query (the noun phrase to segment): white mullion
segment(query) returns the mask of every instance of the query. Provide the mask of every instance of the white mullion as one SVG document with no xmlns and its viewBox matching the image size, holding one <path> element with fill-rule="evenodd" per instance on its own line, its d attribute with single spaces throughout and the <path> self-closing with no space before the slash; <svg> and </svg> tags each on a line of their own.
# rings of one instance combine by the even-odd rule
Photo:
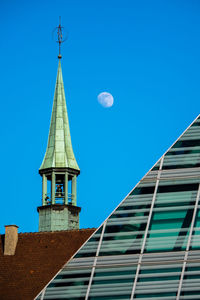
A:
<svg viewBox="0 0 200 300">
<path fill-rule="evenodd" d="M 184 275 L 187 261 L 189 248 L 191 243 L 192 233 L 193 233 L 194 225 L 195 220 L 198 207 L 200 194 L 200 183 L 199 186 L 196 199 L 193 215 L 191 225 L 186 248 L 184 260 L 182 270 L 177 293 L 176 300 L 179 300 L 182 286 L 183 280 Z"/>
<path fill-rule="evenodd" d="M 158 186 L 160 178 L 162 167 L 164 159 L 164 155 L 161 159 L 160 165 L 157 177 L 155 188 L 152 200 L 149 214 L 146 227 L 143 241 L 140 254 L 139 257 L 138 264 L 135 276 L 135 281 L 134 279 L 133 287 L 131 295 L 130 300 L 133 300 L 136 288 L 136 286 L 140 269 L 141 264 L 145 246 L 148 232 L 152 215 L 153 210 L 155 202 Z"/>
<path fill-rule="evenodd" d="M 86 293 L 85 300 L 87 300 L 89 295 L 92 282 L 94 275 L 96 265 L 97 261 L 97 258 L 99 254 L 100 249 L 102 242 L 105 229 L 107 222 L 108 221 L 104 222 L 103 226 L 102 231 L 99 242 L 97 249 L 96 254 L 93 265 L 90 278 L 88 285 L 87 291 Z"/>
<path fill-rule="evenodd" d="M 42 292 L 40 300 L 43 300 L 44 298 L 45 293 L 46 289 L 45 287 Z"/>
</svg>

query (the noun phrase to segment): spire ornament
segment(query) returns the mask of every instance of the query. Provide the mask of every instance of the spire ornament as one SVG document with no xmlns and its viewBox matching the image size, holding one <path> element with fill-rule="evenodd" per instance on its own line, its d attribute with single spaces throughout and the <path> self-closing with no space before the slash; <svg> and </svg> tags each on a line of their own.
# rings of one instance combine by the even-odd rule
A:
<svg viewBox="0 0 200 300">
<path fill-rule="evenodd" d="M 64 27 L 62 26 L 61 25 L 61 17 L 59 17 L 59 26 L 58 26 L 54 29 L 53 34 L 53 36 L 56 30 L 57 38 L 56 42 L 59 44 L 59 52 L 58 59 L 61 59 L 62 58 L 61 51 L 61 44 L 67 40 L 67 34 L 64 38 L 63 35 L 63 31 Z"/>
</svg>

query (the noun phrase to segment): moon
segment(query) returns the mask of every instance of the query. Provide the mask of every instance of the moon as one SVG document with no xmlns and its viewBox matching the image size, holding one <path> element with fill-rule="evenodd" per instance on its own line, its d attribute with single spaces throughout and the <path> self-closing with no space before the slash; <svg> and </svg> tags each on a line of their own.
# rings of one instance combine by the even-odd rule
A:
<svg viewBox="0 0 200 300">
<path fill-rule="evenodd" d="M 113 96 L 110 93 L 106 92 L 101 92 L 97 97 L 99 103 L 104 107 L 108 108 L 112 106 L 113 106 L 114 100 Z"/>
</svg>

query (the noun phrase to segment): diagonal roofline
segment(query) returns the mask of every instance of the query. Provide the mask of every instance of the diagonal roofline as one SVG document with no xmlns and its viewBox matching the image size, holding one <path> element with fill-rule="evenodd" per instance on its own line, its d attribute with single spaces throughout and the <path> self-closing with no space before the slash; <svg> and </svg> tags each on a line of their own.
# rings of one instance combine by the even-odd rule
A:
<svg viewBox="0 0 200 300">
<path fill-rule="evenodd" d="M 200 116 L 200 113 L 190 124 L 183 132 L 175 141 L 164 153 L 156 162 L 151 168 L 141 179 L 133 188 L 123 199 L 117 206 L 102 223 L 98 227 L 94 232 L 74 254 L 69 260 L 67 263 L 67 264 L 72 261 L 75 256 L 87 243 L 97 232 L 107 221 L 110 217 L 126 199 L 134 190 L 141 182 L 152 170 L 156 165 L 165 155 L 175 144 L 185 133 Z M 62 267 L 58 272 L 49 282 L 44 288 L 37 296 L 35 299 L 36 299 L 40 294 L 41 296 L 43 291 L 44 293 L 46 288 L 52 280 L 55 278 L 62 269 Z M 66 265 L 65 263 L 63 267 Z M 43 299 L 42 297 L 41 299 Z"/>
</svg>

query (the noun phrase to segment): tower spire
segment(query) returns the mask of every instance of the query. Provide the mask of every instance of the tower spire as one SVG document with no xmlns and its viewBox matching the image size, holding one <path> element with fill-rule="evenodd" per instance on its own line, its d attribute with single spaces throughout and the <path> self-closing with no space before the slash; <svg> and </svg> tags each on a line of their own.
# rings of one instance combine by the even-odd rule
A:
<svg viewBox="0 0 200 300">
<path fill-rule="evenodd" d="M 58 34 L 59 48 L 59 59 L 56 83 L 50 127 L 47 148 L 42 164 L 39 170 L 39 173 L 42 177 L 42 206 L 38 207 L 39 217 L 39 231 L 67 230 L 68 229 L 79 229 L 79 213 L 81 208 L 77 206 L 77 200 L 76 185 L 77 177 L 80 173 L 80 170 L 76 161 L 73 150 L 72 145 L 66 103 L 64 88 L 63 78 L 62 76 L 60 46 L 62 42 L 62 27 L 60 24 L 58 27 L 59 36 Z"/>
<path fill-rule="evenodd" d="M 76 161 L 73 151 L 70 132 L 68 116 L 65 95 L 63 79 L 61 66 L 61 62 L 59 59 L 56 83 L 53 105 L 50 127 L 49 134 L 48 143 L 45 155 L 42 164 L 40 168 L 40 172 L 43 170 L 50 168 L 64 168 L 73 169 L 75 173 L 79 174 L 80 170 Z"/>
</svg>

